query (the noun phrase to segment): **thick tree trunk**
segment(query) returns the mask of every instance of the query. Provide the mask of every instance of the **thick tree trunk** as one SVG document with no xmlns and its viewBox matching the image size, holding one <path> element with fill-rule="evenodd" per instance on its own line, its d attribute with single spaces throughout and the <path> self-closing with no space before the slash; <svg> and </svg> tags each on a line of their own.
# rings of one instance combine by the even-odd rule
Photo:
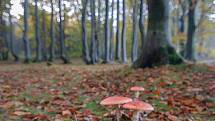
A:
<svg viewBox="0 0 215 121">
<path fill-rule="evenodd" d="M 40 23 L 38 9 L 38 0 L 35 0 L 35 32 L 36 46 L 36 57 L 35 61 L 38 62 L 38 61 L 42 61 L 42 46 L 40 32 Z"/>
<path fill-rule="evenodd" d="M 62 16 L 62 1 L 60 0 L 58 1 L 59 7 L 59 15 L 60 21 L 59 25 L 60 37 L 60 57 L 66 65 L 66 63 L 69 63 L 69 61 L 66 57 L 65 52 L 65 44 L 64 40 L 65 42 L 64 38 L 65 40 L 64 35 L 64 30 Z"/>
<path fill-rule="evenodd" d="M 82 55 L 84 60 L 86 64 L 89 64 L 90 62 L 89 52 L 87 40 L 87 33 L 86 24 L 86 20 L 87 6 L 89 1 L 88 0 L 84 0 L 82 12 Z"/>
<path fill-rule="evenodd" d="M 134 0 L 133 5 L 133 30 L 132 45 L 132 51 L 131 56 L 132 62 L 135 62 L 137 60 L 138 56 L 138 11 L 137 13 L 138 9 L 138 1 L 136 0 Z"/>
<path fill-rule="evenodd" d="M 114 25 L 113 27 L 114 19 L 114 6 L 115 2 L 114 4 L 115 0 L 112 0 L 112 5 L 111 18 L 111 27 L 110 40 L 110 60 L 113 61 L 114 59 Z"/>
<path fill-rule="evenodd" d="M 120 61 L 121 57 L 121 48 L 120 33 L 120 0 L 117 0 L 117 23 L 116 38 L 116 51 L 115 49 L 116 54 L 115 59 L 119 61 Z"/>
<path fill-rule="evenodd" d="M 91 64 L 95 64 L 96 62 L 96 49 L 95 34 L 95 30 L 96 32 L 95 26 L 96 22 L 95 17 L 95 0 L 90 0 L 90 4 L 91 16 L 91 45 L 90 54 L 91 60 Z"/>
<path fill-rule="evenodd" d="M 123 0 L 123 20 L 122 35 L 122 61 L 123 63 L 127 63 L 127 55 L 126 40 L 126 28 L 127 30 L 126 25 L 126 0 Z"/>
<path fill-rule="evenodd" d="M 187 60 L 194 61 L 195 61 L 194 48 L 194 38 L 196 29 L 196 25 L 195 21 L 196 17 L 195 14 L 195 10 L 197 5 L 197 1 L 195 0 L 189 0 L 189 5 L 188 20 L 188 27 L 187 40 L 188 38 L 186 45 L 186 53 L 185 51 L 186 55 L 185 57 Z"/>
<path fill-rule="evenodd" d="M 29 5 L 29 0 L 25 0 L 24 3 L 24 27 L 23 38 L 24 46 L 25 58 L 25 62 L 28 63 L 30 62 L 31 58 L 31 54 L 30 45 L 28 37 L 29 25 L 28 26 L 29 11 L 29 7 L 28 9 Z"/>
<path fill-rule="evenodd" d="M 149 17 L 147 39 L 144 44 L 140 58 L 135 62 L 134 67 L 138 68 L 139 67 L 143 68 L 146 67 L 150 67 L 162 65 L 167 64 L 177 64 L 182 62 L 182 60 L 177 54 L 174 48 L 171 46 L 170 41 L 170 37 L 169 33 L 170 29 L 169 22 L 169 0 L 149 0 L 147 1 L 148 5 Z"/>
<path fill-rule="evenodd" d="M 105 0 L 105 4 L 106 8 L 105 13 L 105 54 L 104 63 L 109 63 L 110 61 L 110 28 L 109 13 L 109 0 Z"/>
<path fill-rule="evenodd" d="M 10 29 L 10 33 L 9 31 L 10 35 L 10 47 L 11 53 L 14 58 L 15 61 L 19 61 L 19 58 L 16 53 L 14 49 L 14 28 L 12 20 L 12 16 L 9 10 L 8 14 L 9 12 L 9 17 Z"/>
<path fill-rule="evenodd" d="M 53 60 L 55 56 L 55 29 L 54 25 L 55 27 L 54 20 L 54 5 L 53 0 L 51 0 L 51 22 L 50 29 L 51 43 L 49 49 L 50 47 L 50 56 L 49 60 L 52 61 L 53 61 Z"/>
<path fill-rule="evenodd" d="M 144 24 L 144 15 L 143 14 L 144 10 L 143 12 L 144 8 L 144 0 L 141 0 L 140 5 L 140 11 L 139 15 L 140 13 L 139 24 L 139 28 L 141 36 L 141 49 L 143 49 L 144 45 L 145 34 L 145 30 L 143 29 L 145 29 Z"/>
</svg>

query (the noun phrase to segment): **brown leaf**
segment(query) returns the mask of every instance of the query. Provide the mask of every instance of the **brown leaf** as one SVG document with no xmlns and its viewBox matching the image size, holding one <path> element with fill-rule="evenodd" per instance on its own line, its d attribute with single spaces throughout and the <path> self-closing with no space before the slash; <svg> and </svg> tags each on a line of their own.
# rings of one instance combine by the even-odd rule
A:
<svg viewBox="0 0 215 121">
<path fill-rule="evenodd" d="M 16 111 L 12 114 L 19 116 L 23 116 L 30 115 L 32 114 L 29 112 L 20 111 Z"/>
</svg>

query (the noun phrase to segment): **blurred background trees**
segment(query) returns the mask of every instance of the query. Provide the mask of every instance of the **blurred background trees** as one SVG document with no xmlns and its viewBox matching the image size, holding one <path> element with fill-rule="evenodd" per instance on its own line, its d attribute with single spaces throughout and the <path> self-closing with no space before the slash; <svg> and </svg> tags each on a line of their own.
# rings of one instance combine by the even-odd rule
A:
<svg viewBox="0 0 215 121">
<path fill-rule="evenodd" d="M 33 60 L 38 61 L 43 61 L 59 59 L 63 60 L 64 63 L 68 63 L 70 59 L 82 57 L 85 63 L 90 64 L 94 64 L 102 62 L 107 63 L 111 63 L 115 60 L 122 63 L 135 62 L 140 56 L 143 50 L 142 49 L 147 41 L 147 37 L 149 21 L 148 8 L 149 3 L 145 0 L 135 0 L 131 1 L 127 0 L 72 0 L 74 1 L 66 0 L 1 0 L 0 15 L 0 60 L 7 60 L 13 57 L 15 61 L 21 60 L 25 60 L 25 62 L 29 62 Z M 192 61 L 215 58 L 214 25 L 215 19 L 214 0 L 160 0 L 168 2 L 169 10 L 169 37 L 170 44 L 174 47 L 178 54 L 188 60 Z M 154 13 L 161 13 L 155 10 Z"/>
</svg>

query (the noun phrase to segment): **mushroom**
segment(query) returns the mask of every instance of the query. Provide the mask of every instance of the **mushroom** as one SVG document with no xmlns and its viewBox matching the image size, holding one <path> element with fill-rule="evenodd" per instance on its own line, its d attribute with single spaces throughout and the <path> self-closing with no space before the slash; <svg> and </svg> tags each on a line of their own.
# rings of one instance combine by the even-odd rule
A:
<svg viewBox="0 0 215 121">
<path fill-rule="evenodd" d="M 148 103 L 141 101 L 133 101 L 128 103 L 127 103 L 123 105 L 123 108 L 133 110 L 135 110 L 134 115 L 133 113 L 132 121 L 139 121 L 140 115 L 141 112 L 144 111 L 149 111 L 150 112 L 154 110 L 154 108 Z"/>
<path fill-rule="evenodd" d="M 119 96 L 111 96 L 113 97 L 109 97 L 105 99 L 100 102 L 101 105 L 111 105 L 109 106 L 114 105 L 118 105 L 118 106 L 117 109 L 118 107 L 116 114 L 117 121 L 120 121 L 120 110 L 119 110 L 121 105 L 132 101 L 132 99 L 130 98 Z"/>
<path fill-rule="evenodd" d="M 135 94 L 135 98 L 139 98 L 140 92 L 140 91 L 144 91 L 145 89 L 143 87 L 135 86 L 130 88 L 131 91 L 135 91 L 136 93 Z"/>
</svg>

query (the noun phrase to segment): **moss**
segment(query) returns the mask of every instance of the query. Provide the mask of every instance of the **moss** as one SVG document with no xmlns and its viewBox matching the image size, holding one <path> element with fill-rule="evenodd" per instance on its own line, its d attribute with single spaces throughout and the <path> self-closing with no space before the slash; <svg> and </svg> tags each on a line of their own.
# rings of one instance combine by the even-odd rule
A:
<svg viewBox="0 0 215 121">
<path fill-rule="evenodd" d="M 176 52 L 174 48 L 173 47 L 169 47 L 167 48 L 168 52 L 169 64 L 170 64 L 174 65 L 183 63 L 183 61 Z"/>
</svg>

